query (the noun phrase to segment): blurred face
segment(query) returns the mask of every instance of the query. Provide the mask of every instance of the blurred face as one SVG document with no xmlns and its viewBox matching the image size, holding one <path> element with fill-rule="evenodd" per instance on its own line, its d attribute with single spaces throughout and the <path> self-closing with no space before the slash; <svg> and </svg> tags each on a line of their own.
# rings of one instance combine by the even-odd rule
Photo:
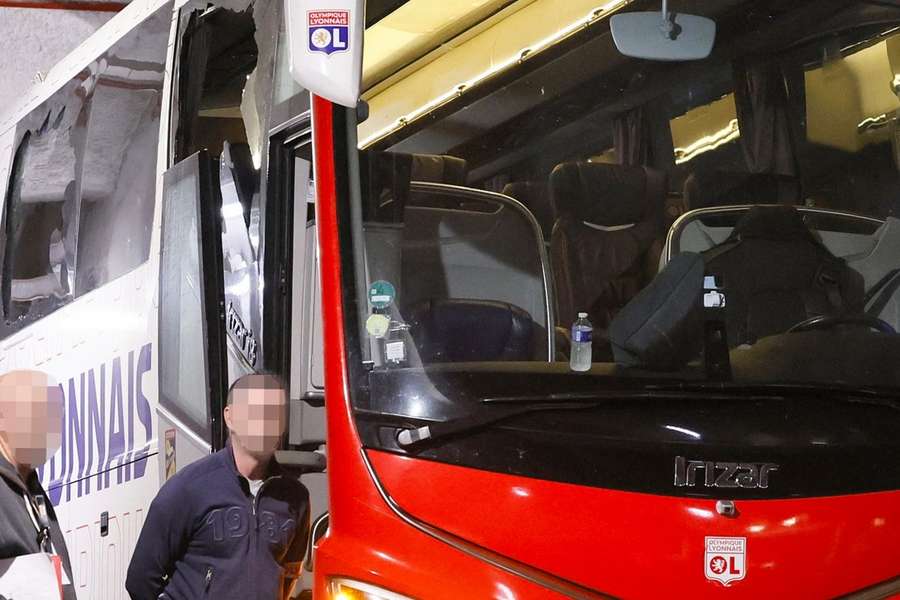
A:
<svg viewBox="0 0 900 600">
<path fill-rule="evenodd" d="M 286 393 L 277 380 L 268 376 L 254 375 L 248 389 L 236 389 L 232 391 L 232 404 L 225 409 L 225 420 L 236 443 L 240 443 L 250 453 L 258 455 L 269 455 L 277 449 L 286 426 Z"/>
<path fill-rule="evenodd" d="M 61 443 L 63 401 L 61 389 L 51 381 L 47 375 L 36 371 L 13 371 L 0 377 L 0 433 L 3 437 L 8 451 L 12 454 L 11 458 L 20 465 L 35 467 L 42 465 L 59 447 Z"/>
</svg>

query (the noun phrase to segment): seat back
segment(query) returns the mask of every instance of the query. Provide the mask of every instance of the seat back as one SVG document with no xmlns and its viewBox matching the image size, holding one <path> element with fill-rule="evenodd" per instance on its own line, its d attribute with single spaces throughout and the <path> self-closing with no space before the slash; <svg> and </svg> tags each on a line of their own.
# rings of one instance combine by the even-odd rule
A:
<svg viewBox="0 0 900 600">
<path fill-rule="evenodd" d="M 553 266 L 558 306 L 558 322 L 563 326 L 570 326 L 578 312 L 587 311 L 596 330 L 604 331 L 616 313 L 651 279 L 657 268 L 662 237 L 662 209 L 666 191 L 665 173 L 648 168 L 581 162 L 557 165 L 550 177 L 551 198 L 557 218 L 551 238 L 551 262 Z"/>
<path fill-rule="evenodd" d="M 463 159 L 447 155 L 412 154 L 411 180 L 415 181 L 450 184 L 460 186 L 465 186 L 468 172 L 467 162 Z"/>
<path fill-rule="evenodd" d="M 863 277 L 827 249 L 806 226 L 800 213 L 792 207 L 761 206 L 752 208 L 736 225 L 731 235 L 722 243 L 703 253 L 708 274 L 718 276 L 726 296 L 725 317 L 729 347 L 734 347 L 746 343 L 754 343 L 762 337 L 785 332 L 792 326 L 812 316 L 861 311 L 864 289 Z"/>
<path fill-rule="evenodd" d="M 510 183 L 504 186 L 502 193 L 519 201 L 532 213 L 540 226 L 544 240 L 550 239 L 555 220 L 555 216 L 551 202 L 547 183 L 539 181 L 523 181 Z"/>
</svg>

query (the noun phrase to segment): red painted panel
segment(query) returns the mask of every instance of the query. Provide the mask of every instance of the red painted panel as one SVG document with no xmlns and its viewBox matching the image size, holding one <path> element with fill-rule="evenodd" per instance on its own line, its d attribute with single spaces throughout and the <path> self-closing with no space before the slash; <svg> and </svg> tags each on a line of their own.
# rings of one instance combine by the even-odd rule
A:
<svg viewBox="0 0 900 600">
<path fill-rule="evenodd" d="M 655 597 L 833 597 L 900 574 L 900 492 L 804 500 L 750 501 L 738 503 L 739 517 L 731 520 L 716 515 L 713 502 L 608 491 L 496 474 L 374 452 L 371 459 L 391 495 L 410 513 L 449 532 L 524 563 L 608 593 L 630 598 Z M 333 105 L 319 98 L 312 99 L 325 355 L 325 370 L 331 522 L 328 535 L 320 542 L 316 558 L 316 598 L 323 598 L 328 577 L 340 576 L 358 579 L 421 599 L 497 598 L 506 600 L 554 597 L 547 590 L 453 548 L 404 522 L 385 504 L 366 469 L 349 402 L 341 291 L 333 134 Z M 707 535 L 747 537 L 746 577 L 727 588 L 705 579 L 703 538 Z"/>
<path fill-rule="evenodd" d="M 383 501 L 366 469 L 349 402 L 341 298 L 341 277 L 336 204 L 333 133 L 333 110 L 340 110 L 321 98 L 313 97 L 313 130 L 317 201 L 316 205 L 322 297 L 328 449 L 328 474 L 330 490 L 330 530 L 318 545 L 315 567 L 315 598 L 327 598 L 325 591 L 329 578 L 339 576 L 360 580 L 417 598 L 457 600 L 461 598 L 494 598 L 506 600 L 552 598 L 545 590 L 460 552 L 403 522 Z"/>
<path fill-rule="evenodd" d="M 496 552 L 596 590 L 625 598 L 654 597 L 677 590 L 677 595 L 694 598 L 727 595 L 734 598 L 787 597 L 829 598 L 854 591 L 900 575 L 900 492 L 808 499 L 737 501 L 738 515 L 735 519 L 717 515 L 714 501 L 612 491 L 504 475 L 372 451 L 368 452 L 379 478 L 393 499 L 413 516 Z M 705 577 L 705 536 L 746 537 L 746 576 L 726 587 Z"/>
</svg>

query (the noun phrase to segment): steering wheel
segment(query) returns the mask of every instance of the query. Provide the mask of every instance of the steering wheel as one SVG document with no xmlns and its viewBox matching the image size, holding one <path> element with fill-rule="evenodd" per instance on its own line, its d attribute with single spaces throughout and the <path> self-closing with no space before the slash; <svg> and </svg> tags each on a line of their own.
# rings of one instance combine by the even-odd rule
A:
<svg viewBox="0 0 900 600">
<path fill-rule="evenodd" d="M 854 325 L 867 327 L 883 333 L 892 334 L 898 333 L 891 324 L 877 317 L 863 314 L 857 315 L 819 315 L 804 320 L 792 326 L 787 332 L 788 333 L 808 331 L 818 329 L 828 329 L 840 325 Z"/>
</svg>

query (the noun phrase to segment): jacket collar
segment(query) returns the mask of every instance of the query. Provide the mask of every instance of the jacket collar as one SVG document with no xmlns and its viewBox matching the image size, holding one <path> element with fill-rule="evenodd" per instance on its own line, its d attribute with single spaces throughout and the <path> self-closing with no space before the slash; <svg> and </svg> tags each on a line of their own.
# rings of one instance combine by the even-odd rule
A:
<svg viewBox="0 0 900 600">
<path fill-rule="evenodd" d="M 225 466 L 236 476 L 242 479 L 246 479 L 241 475 L 236 466 L 231 439 L 229 438 L 226 442 L 225 447 L 216 453 Z M 273 455 L 267 466 L 265 477 L 267 478 L 280 475 L 282 474 L 282 468 Z"/>
</svg>

